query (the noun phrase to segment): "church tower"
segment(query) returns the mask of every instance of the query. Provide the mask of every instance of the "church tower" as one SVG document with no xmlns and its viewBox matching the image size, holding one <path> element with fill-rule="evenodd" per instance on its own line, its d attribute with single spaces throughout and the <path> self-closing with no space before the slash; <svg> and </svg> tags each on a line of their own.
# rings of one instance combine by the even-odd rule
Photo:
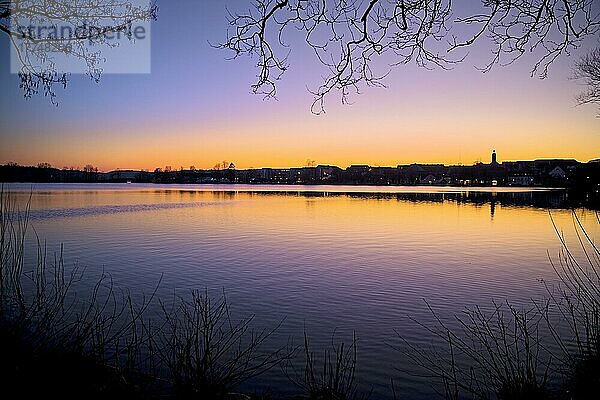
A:
<svg viewBox="0 0 600 400">
<path fill-rule="evenodd" d="M 497 163 L 497 155 L 495 150 L 492 151 L 491 160 L 491 164 L 496 165 Z"/>
</svg>

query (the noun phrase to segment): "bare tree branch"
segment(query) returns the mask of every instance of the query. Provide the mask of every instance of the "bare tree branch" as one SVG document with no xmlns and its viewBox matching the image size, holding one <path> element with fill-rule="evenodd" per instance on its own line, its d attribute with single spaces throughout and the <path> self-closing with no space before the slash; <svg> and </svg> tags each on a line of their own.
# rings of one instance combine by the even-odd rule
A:
<svg viewBox="0 0 600 400">
<path fill-rule="evenodd" d="M 102 64 L 104 60 L 101 49 L 116 46 L 107 39 L 107 34 L 120 32 L 131 41 L 132 37 L 130 28 L 132 23 L 157 19 L 157 5 L 151 2 L 149 6 L 136 5 L 134 0 L 85 0 L 81 1 L 59 0 L 1 0 L 0 5 L 0 31 L 8 36 L 20 67 L 19 76 L 21 81 L 20 85 L 27 99 L 41 92 L 56 104 L 55 85 L 66 87 L 69 75 L 57 69 L 56 60 L 57 55 L 83 63 L 89 76 L 97 83 L 102 72 Z"/>
<path fill-rule="evenodd" d="M 491 50 L 491 60 L 478 68 L 485 72 L 497 65 L 511 64 L 525 54 L 533 53 L 535 61 L 530 74 L 543 78 L 547 77 L 549 65 L 560 56 L 568 54 L 579 47 L 584 39 L 597 35 L 600 29 L 600 6 L 593 0 L 483 0 L 470 6 L 469 11 L 461 14 L 450 0 L 255 0 L 246 12 L 229 13 L 229 27 L 226 41 L 216 47 L 233 51 L 233 59 L 245 54 L 257 58 L 257 80 L 252 86 L 253 92 L 268 98 L 276 98 L 276 83 L 287 70 L 290 47 L 285 40 L 294 30 L 300 33 L 305 43 L 328 72 L 320 85 L 309 91 L 314 95 L 312 111 L 317 114 L 324 112 L 325 98 L 334 91 L 340 93 L 342 103 L 348 103 L 350 94 L 359 93 L 362 86 L 383 87 L 385 78 L 393 67 L 412 62 L 423 68 L 440 67 L 446 69 L 466 58 L 466 48 L 483 41 Z"/>
<path fill-rule="evenodd" d="M 596 48 L 582 57 L 575 63 L 574 70 L 574 78 L 582 80 L 588 88 L 577 96 L 577 101 L 579 105 L 593 103 L 600 104 L 600 48 Z"/>
</svg>

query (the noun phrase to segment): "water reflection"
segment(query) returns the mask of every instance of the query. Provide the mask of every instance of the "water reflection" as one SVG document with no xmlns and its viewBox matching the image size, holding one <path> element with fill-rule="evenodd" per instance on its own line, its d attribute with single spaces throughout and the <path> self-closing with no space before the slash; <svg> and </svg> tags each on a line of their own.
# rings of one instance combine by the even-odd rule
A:
<svg viewBox="0 0 600 400">
<path fill-rule="evenodd" d="M 18 194 L 23 205 L 31 193 L 35 192 L 33 207 L 50 207 L 53 196 L 60 192 L 62 205 L 67 204 L 63 201 L 68 196 L 68 203 L 79 203 L 91 199 L 100 203 L 104 198 L 106 203 L 112 205 L 121 204 L 138 203 L 141 198 L 151 197 L 167 203 L 211 200 L 218 201 L 271 196 L 318 198 L 328 198 L 343 197 L 363 199 L 394 199 L 398 201 L 438 203 L 442 202 L 469 203 L 480 205 L 489 203 L 492 208 L 496 205 L 559 209 L 569 209 L 581 207 L 592 209 L 599 209 L 600 205 L 590 203 L 563 190 L 555 189 L 491 188 L 474 188 L 470 189 L 443 187 L 381 187 L 365 186 L 361 187 L 343 186 L 267 186 L 261 185 L 253 186 L 185 185 L 181 186 L 157 185 L 79 185 L 73 184 L 57 185 L 37 184 L 31 185 L 13 184 L 8 187 Z"/>
</svg>

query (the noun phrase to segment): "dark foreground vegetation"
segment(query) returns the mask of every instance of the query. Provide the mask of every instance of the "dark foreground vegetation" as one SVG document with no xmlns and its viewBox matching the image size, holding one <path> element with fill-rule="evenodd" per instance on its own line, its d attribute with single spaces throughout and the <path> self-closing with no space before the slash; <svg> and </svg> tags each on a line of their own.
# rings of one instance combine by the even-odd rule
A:
<svg viewBox="0 0 600 400">
<path fill-rule="evenodd" d="M 306 332 L 300 345 L 289 343 L 275 349 L 270 341 L 280 326 L 257 330 L 252 317 L 236 318 L 231 313 L 225 295 L 198 291 L 166 301 L 151 294 L 147 296 L 135 295 L 113 283 L 109 275 L 101 276 L 89 290 L 79 293 L 80 283 L 86 283 L 82 268 L 64 266 L 62 250 L 49 256 L 43 244 L 38 245 L 37 264 L 29 265 L 24 258 L 28 221 L 27 207 L 19 212 L 10 195 L 2 190 L 0 196 L 0 363 L 4 394 L 18 393 L 19 397 L 100 398 L 160 398 L 247 399 L 247 395 L 235 393 L 241 384 L 277 367 L 298 393 L 296 399 L 349 400 L 369 397 L 369 393 L 360 391 L 356 381 L 357 341 L 355 337 L 346 342 L 333 338 L 327 349 L 314 349 Z M 452 326 L 434 313 L 436 323 L 426 324 L 415 320 L 431 336 L 438 339 L 435 346 L 420 347 L 403 338 L 401 331 L 392 345 L 398 353 L 398 374 L 410 373 L 428 379 L 445 399 L 592 399 L 600 389 L 600 251 L 574 212 L 573 219 L 578 241 L 577 249 L 569 245 L 557 229 L 562 248 L 560 257 L 550 257 L 560 285 L 546 283 L 547 299 L 534 301 L 527 307 L 497 303 L 490 312 L 479 308 L 464 310 Z M 399 379 L 390 383 L 390 396 L 400 399 Z M 254 398 L 274 398 L 267 394 L 258 394 Z M 148 313 L 151 305 L 161 313 Z"/>
</svg>

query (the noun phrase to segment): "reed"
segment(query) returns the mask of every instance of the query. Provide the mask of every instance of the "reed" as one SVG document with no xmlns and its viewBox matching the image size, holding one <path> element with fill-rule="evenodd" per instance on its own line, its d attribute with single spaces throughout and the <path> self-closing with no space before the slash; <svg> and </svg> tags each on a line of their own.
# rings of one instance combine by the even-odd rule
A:
<svg viewBox="0 0 600 400">
<path fill-rule="evenodd" d="M 464 311 L 456 316 L 453 324 L 441 319 L 433 308 L 427 303 L 435 322 L 428 324 L 412 319 L 438 342 L 429 346 L 415 345 L 397 332 L 401 345 L 394 346 L 411 366 L 398 369 L 404 373 L 411 373 L 438 383 L 438 393 L 447 399 L 459 399 L 463 398 L 513 400 L 524 399 L 587 399 L 600 390 L 600 358 L 598 349 L 600 341 L 600 251 L 577 214 L 573 212 L 572 217 L 576 244 L 569 241 L 550 216 L 561 245 L 558 257 L 548 255 L 558 283 L 544 282 L 547 294 L 543 300 L 532 300 L 529 305 L 517 307 L 508 302 L 493 305 L 491 311 L 476 307 Z M 600 224 L 600 219 L 596 212 L 594 222 Z"/>
<path fill-rule="evenodd" d="M 574 399 L 585 399 L 597 394 L 600 387 L 600 250 L 577 214 L 573 211 L 573 231 L 576 239 L 574 246 L 558 227 L 552 218 L 552 222 L 561 246 L 558 256 L 553 257 L 549 255 L 550 262 L 558 278 L 559 285 L 546 284 L 547 293 L 554 310 L 555 314 L 545 313 L 547 325 L 561 353 L 566 381 L 565 391 Z M 600 224 L 600 215 L 595 212 L 595 223 Z"/>
<path fill-rule="evenodd" d="M 304 358 L 303 367 L 300 371 L 291 363 L 287 364 L 284 372 L 290 381 L 303 392 L 306 399 L 313 400 L 351 400 L 367 398 L 369 394 L 359 394 L 356 379 L 357 355 L 357 341 L 355 332 L 349 344 L 336 338 L 335 331 L 332 335 L 329 346 L 318 352 L 322 355 L 317 357 L 308 335 L 305 330 L 302 349 L 302 353 Z"/>
<path fill-rule="evenodd" d="M 208 290 L 202 291 L 193 290 L 189 299 L 177 297 L 172 308 L 168 308 L 161 302 L 163 313 L 163 324 L 151 336 L 156 355 L 168 371 L 169 379 L 174 385 L 178 397 L 227 398 L 233 389 L 242 383 L 277 366 L 290 356 L 285 345 L 273 351 L 263 351 L 265 344 L 277 332 L 283 320 L 273 329 L 256 330 L 252 327 L 254 316 L 233 320 L 225 291 L 218 297 L 210 297 Z"/>
<path fill-rule="evenodd" d="M 181 397 L 204 396 L 211 398 L 231 398 L 229 394 L 237 385 L 276 366 L 288 357 L 284 347 L 271 351 L 263 351 L 264 346 L 281 324 L 272 329 L 255 330 L 252 317 L 233 320 L 225 293 L 214 298 L 207 292 L 192 291 L 189 298 L 177 297 L 171 310 L 155 297 L 161 281 L 149 296 L 133 296 L 129 290 L 118 287 L 108 273 L 102 273 L 91 288 L 85 286 L 85 269 L 76 264 L 71 267 L 64 266 L 63 249 L 49 257 L 46 247 L 29 227 L 29 201 L 21 211 L 12 195 L 0 186 L 0 343 L 2 347 L 4 376 L 16 378 L 13 384 L 36 389 L 20 381 L 43 378 L 48 387 L 67 380 L 62 390 L 78 391 L 83 394 L 98 393 L 147 397 L 174 395 Z M 25 245 L 30 232 L 37 243 L 37 261 L 33 267 L 25 264 Z M 163 313 L 157 321 L 148 316 L 149 306 L 161 308 Z"/>
</svg>

